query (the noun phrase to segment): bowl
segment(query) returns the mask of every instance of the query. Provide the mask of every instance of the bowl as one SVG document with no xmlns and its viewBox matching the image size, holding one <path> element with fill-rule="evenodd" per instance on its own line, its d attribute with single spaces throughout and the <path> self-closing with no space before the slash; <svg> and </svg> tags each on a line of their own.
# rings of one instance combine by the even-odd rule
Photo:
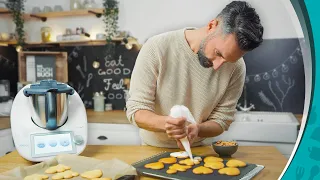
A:
<svg viewBox="0 0 320 180">
<path fill-rule="evenodd" d="M 238 147 L 238 143 L 234 141 L 224 141 L 221 140 L 217 141 L 213 141 L 212 143 L 212 147 L 215 152 L 220 156 L 218 157 L 231 157 L 236 151 L 237 153 Z"/>
</svg>

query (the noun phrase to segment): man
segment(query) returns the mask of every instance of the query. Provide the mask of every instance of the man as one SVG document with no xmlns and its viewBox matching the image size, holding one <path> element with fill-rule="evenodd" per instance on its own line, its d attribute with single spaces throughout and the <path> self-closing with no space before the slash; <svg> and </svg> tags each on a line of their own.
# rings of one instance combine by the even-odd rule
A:
<svg viewBox="0 0 320 180">
<path fill-rule="evenodd" d="M 248 3 L 239 1 L 233 1 L 225 7 L 217 17 L 209 22 L 206 26 L 198 29 L 192 28 L 187 28 L 160 34 L 150 38 L 143 46 L 139 53 L 132 74 L 128 100 L 126 105 L 127 109 L 127 116 L 130 122 L 140 128 L 140 135 L 144 143 L 151 146 L 183 149 L 179 139 L 187 136 L 192 147 L 203 145 L 203 139 L 217 136 L 227 130 L 232 122 L 236 111 L 236 104 L 241 95 L 244 83 L 246 71 L 243 56 L 260 45 L 263 40 L 263 29 L 258 15 Z M 175 105 L 183 105 L 188 107 L 198 124 L 188 124 L 184 118 L 173 118 L 169 116 L 170 110 Z"/>
</svg>

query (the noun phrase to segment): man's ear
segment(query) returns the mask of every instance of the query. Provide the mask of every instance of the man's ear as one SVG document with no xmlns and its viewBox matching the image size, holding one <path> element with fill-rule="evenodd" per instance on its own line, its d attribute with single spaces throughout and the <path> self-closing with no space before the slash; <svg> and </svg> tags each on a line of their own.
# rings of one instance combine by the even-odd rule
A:
<svg viewBox="0 0 320 180">
<path fill-rule="evenodd" d="M 207 26 L 207 30 L 208 32 L 212 32 L 216 30 L 219 24 L 219 20 L 218 19 L 214 19 L 210 21 Z"/>
</svg>

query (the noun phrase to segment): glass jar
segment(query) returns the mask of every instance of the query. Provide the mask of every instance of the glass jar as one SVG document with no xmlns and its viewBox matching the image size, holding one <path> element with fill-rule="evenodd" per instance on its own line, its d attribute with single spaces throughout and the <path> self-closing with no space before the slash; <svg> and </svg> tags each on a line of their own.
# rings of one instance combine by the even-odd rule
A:
<svg viewBox="0 0 320 180">
<path fill-rule="evenodd" d="M 82 9 L 82 6 L 80 0 L 70 0 L 70 10 L 75 10 Z"/>
<path fill-rule="evenodd" d="M 42 27 L 41 30 L 41 36 L 42 42 L 50 42 L 52 29 L 49 27 Z"/>
</svg>

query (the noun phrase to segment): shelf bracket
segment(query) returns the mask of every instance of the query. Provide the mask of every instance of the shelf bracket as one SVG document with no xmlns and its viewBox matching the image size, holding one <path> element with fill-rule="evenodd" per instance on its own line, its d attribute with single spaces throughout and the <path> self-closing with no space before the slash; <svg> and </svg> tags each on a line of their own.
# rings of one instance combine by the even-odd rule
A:
<svg viewBox="0 0 320 180">
<path fill-rule="evenodd" d="M 45 22 L 47 19 L 47 17 L 43 17 L 32 14 L 29 16 L 32 17 L 36 18 L 41 19 L 42 22 Z"/>
<path fill-rule="evenodd" d="M 100 18 L 102 15 L 102 13 L 98 13 L 91 10 L 88 10 L 88 14 L 89 13 L 95 14 L 97 18 Z"/>
</svg>

